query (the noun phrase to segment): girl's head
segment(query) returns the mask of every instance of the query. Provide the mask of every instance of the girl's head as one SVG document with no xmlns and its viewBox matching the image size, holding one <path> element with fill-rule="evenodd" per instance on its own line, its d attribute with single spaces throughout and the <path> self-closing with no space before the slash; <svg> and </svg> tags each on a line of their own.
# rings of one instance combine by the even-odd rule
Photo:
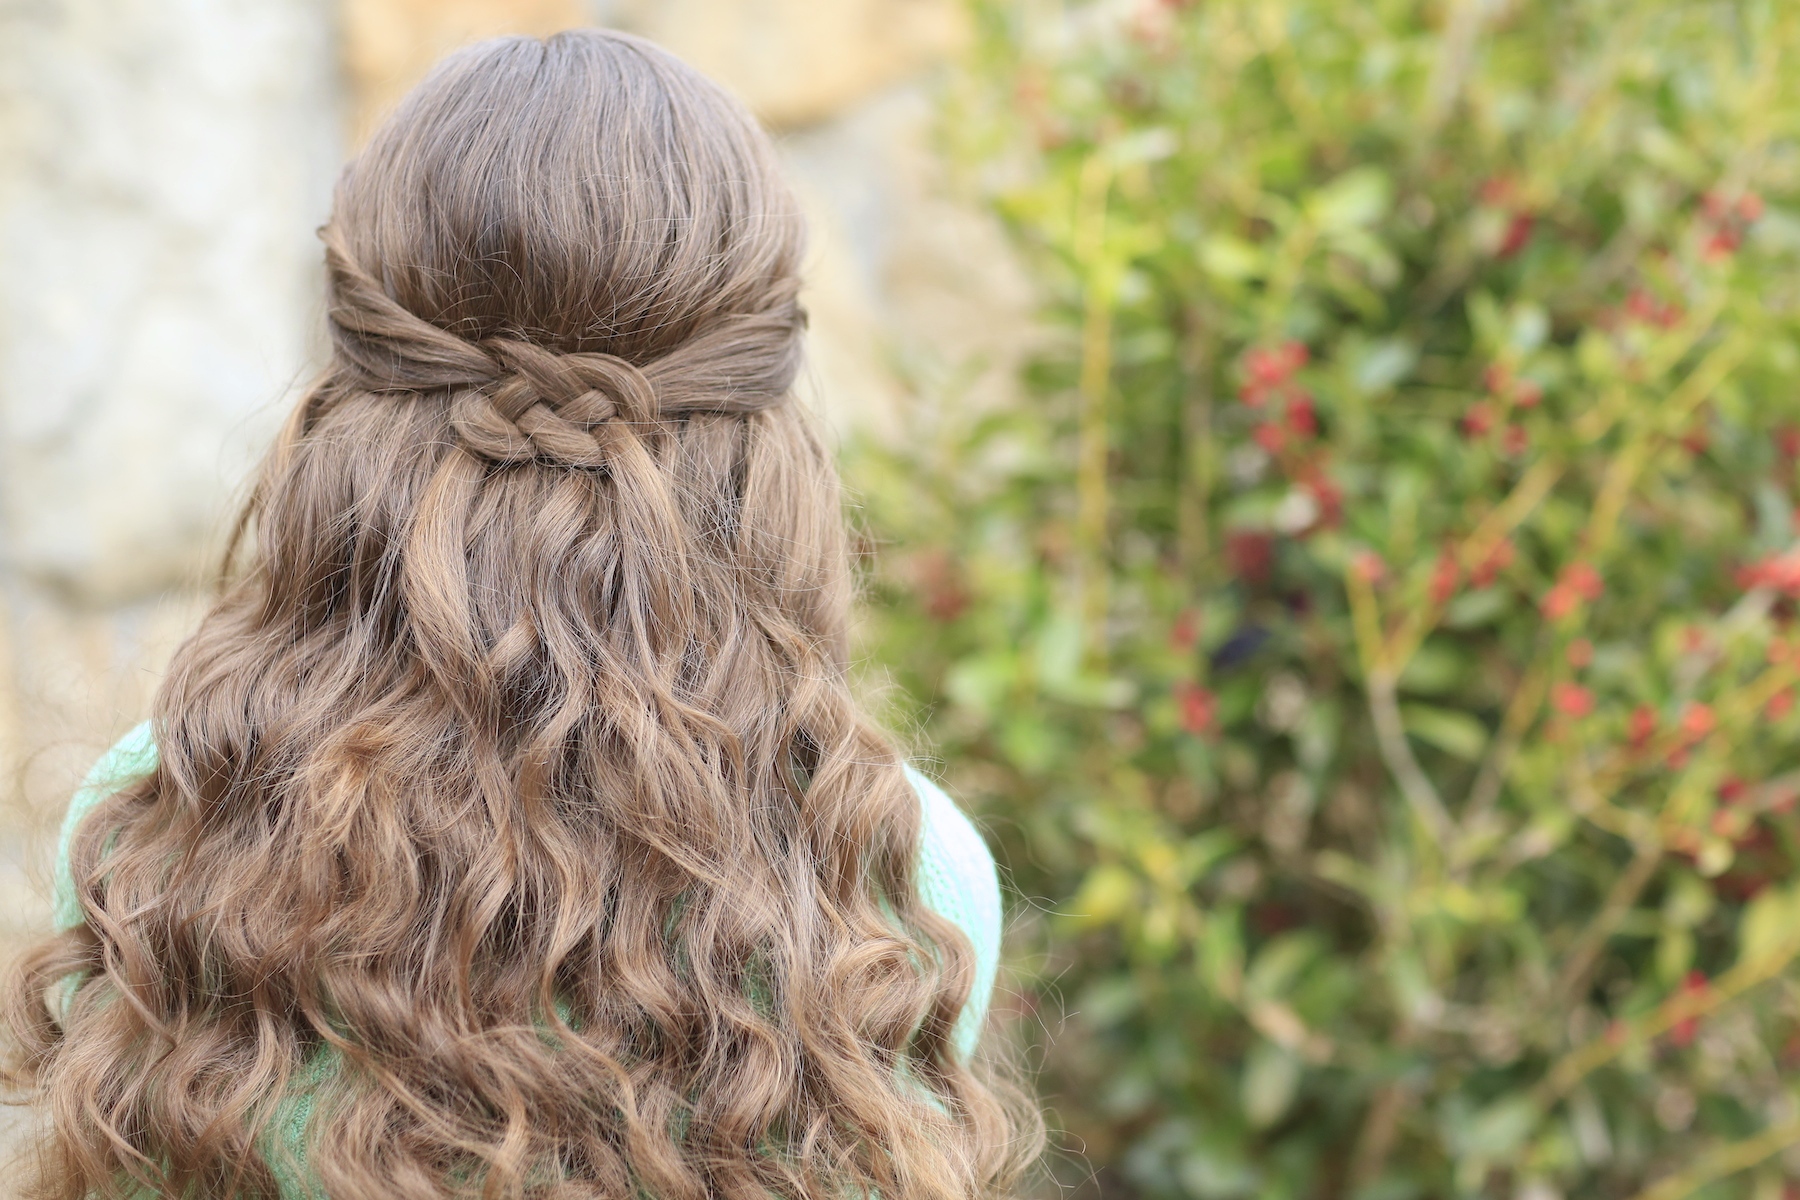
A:
<svg viewBox="0 0 1800 1200">
<path fill-rule="evenodd" d="M 332 360 L 270 452 L 240 526 L 239 565 L 165 680 L 153 718 L 160 765 L 84 821 L 70 857 L 87 921 L 34 951 L 12 999 L 24 1075 L 46 1095 L 53 1119 L 47 1182 L 71 1200 L 136 1180 L 169 1195 L 265 1195 L 285 1178 L 339 1199 L 476 1195 L 964 1198 L 1006 1185 L 1023 1142 L 994 1089 L 952 1051 L 950 1032 L 971 981 L 968 943 L 920 902 L 913 874 L 920 812 L 892 747 L 855 706 L 844 681 L 848 575 L 834 470 L 788 394 L 799 362 L 801 222 L 756 125 L 717 88 L 646 42 L 586 31 L 485 43 L 453 56 L 410 96 L 344 174 L 325 233 Z M 82 979 L 61 1021 L 51 1019 L 72 972 Z"/>
</svg>

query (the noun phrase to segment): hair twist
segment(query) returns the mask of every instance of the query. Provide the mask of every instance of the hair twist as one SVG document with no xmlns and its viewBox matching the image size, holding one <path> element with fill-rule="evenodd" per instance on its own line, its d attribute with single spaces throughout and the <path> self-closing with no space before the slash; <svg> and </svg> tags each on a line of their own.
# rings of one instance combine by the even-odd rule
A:
<svg viewBox="0 0 1800 1200">
<path fill-rule="evenodd" d="M 644 425 L 700 413 L 742 414 L 767 408 L 787 397 L 800 362 L 799 337 L 806 323 L 791 282 L 773 289 L 767 311 L 728 314 L 644 366 L 605 352 L 564 352 L 519 337 L 497 336 L 471 341 L 422 318 L 398 303 L 355 261 L 335 228 L 324 228 L 330 301 L 327 315 L 341 370 L 350 385 L 377 392 L 451 392 L 450 419 L 462 447 L 483 458 L 502 463 L 541 461 L 586 468 L 605 468 L 618 425 Z"/>
</svg>

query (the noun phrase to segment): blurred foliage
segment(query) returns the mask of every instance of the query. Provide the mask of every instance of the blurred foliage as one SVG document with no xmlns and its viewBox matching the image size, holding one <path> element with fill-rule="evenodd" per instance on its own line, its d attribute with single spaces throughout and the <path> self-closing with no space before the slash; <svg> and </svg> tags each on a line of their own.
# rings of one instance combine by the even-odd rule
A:
<svg viewBox="0 0 1800 1200">
<path fill-rule="evenodd" d="M 974 69 L 953 87 L 945 126 L 956 157 L 1014 231 L 1044 296 L 1043 333 L 1015 404 L 972 406 L 949 393 L 901 446 L 854 448 L 848 465 L 874 545 L 866 649 L 892 681 L 893 714 L 945 758 L 953 788 L 982 814 L 1026 903 L 1015 938 L 1044 1064 L 1042 1091 L 1104 1194 L 1149 1197 L 1775 1197 L 1800 1195 L 1800 845 L 1796 500 L 1800 495 L 1800 5 L 1649 0 L 1220 0 L 1090 4 L 977 0 Z"/>
</svg>

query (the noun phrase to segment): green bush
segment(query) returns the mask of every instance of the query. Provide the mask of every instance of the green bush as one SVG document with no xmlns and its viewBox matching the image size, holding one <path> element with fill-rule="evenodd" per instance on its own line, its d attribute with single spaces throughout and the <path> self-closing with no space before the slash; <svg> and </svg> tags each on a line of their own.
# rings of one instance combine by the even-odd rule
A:
<svg viewBox="0 0 1800 1200">
<path fill-rule="evenodd" d="M 1210 0 L 1062 5 L 980 0 L 973 69 L 953 87 L 945 128 L 954 153 L 1008 221 L 1043 291 L 1044 336 L 1016 405 L 972 408 L 946 395 L 899 449 L 860 447 L 849 460 L 875 544 L 867 650 L 963 798 L 982 813 L 1025 905 L 1014 938 L 1049 1104 L 1104 1194 L 1151 1197 L 1781 1197 L 1800 1161 L 1800 885 L 1796 495 L 1800 432 L 1800 5 L 1659 0 Z"/>
</svg>

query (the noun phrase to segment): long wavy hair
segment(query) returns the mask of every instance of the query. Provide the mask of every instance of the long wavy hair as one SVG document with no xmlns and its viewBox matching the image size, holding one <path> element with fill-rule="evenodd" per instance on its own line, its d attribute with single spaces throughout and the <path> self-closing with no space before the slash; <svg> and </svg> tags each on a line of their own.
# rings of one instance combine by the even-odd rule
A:
<svg viewBox="0 0 1800 1200">
<path fill-rule="evenodd" d="M 303 1105 L 308 1186 L 337 1200 L 537 1196 L 670 1200 L 956 1200 L 1005 1192 L 1033 1145 L 1030 1115 L 985 1068 L 959 1059 L 951 1034 L 972 982 L 972 950 L 957 928 L 922 904 L 914 877 L 921 809 L 891 741 L 864 716 L 845 684 L 850 580 L 834 465 L 790 398 L 805 320 L 796 298 L 804 228 L 763 135 L 735 101 L 666 53 L 626 35 L 584 31 L 483 43 L 449 58 L 416 89 L 341 176 L 325 238 L 332 356 L 262 465 L 212 610 L 174 658 L 154 705 L 155 771 L 108 798 L 77 830 L 70 862 L 86 921 L 35 948 L 10 989 L 16 1079 L 46 1106 L 40 1195 L 275 1196 L 287 1171 L 279 1130 Z"/>
</svg>

